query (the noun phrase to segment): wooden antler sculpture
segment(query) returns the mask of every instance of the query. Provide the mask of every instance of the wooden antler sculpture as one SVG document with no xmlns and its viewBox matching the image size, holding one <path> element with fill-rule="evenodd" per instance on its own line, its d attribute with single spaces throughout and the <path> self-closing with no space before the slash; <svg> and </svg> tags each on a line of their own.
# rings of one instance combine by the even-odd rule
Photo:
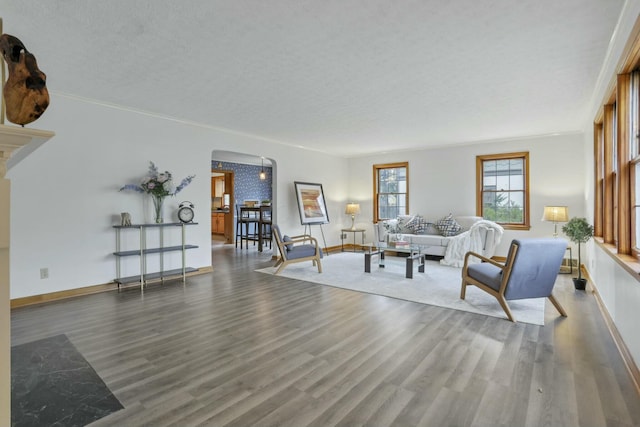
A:
<svg viewBox="0 0 640 427">
<path fill-rule="evenodd" d="M 7 63 L 9 74 L 8 80 L 4 85 L 3 92 L 5 103 L 7 119 L 15 124 L 24 125 L 33 122 L 41 116 L 49 105 L 49 96 L 46 86 L 46 75 L 38 69 L 35 56 L 27 51 L 23 43 L 16 37 L 3 33 L 0 37 L 0 52 Z"/>
</svg>

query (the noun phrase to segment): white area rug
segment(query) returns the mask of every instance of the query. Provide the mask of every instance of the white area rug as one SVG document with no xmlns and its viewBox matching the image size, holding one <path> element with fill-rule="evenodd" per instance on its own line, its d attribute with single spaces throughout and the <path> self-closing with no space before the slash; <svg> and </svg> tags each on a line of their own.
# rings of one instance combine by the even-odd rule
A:
<svg viewBox="0 0 640 427">
<path fill-rule="evenodd" d="M 405 278 L 406 260 L 402 258 L 387 256 L 385 260 L 385 268 L 379 268 L 377 256 L 372 259 L 371 273 L 364 273 L 364 255 L 360 253 L 350 253 L 346 252 L 325 256 L 322 261 L 323 273 L 319 274 L 311 262 L 298 263 L 286 267 L 279 275 L 290 278 L 346 289 L 459 310 L 507 319 L 506 315 L 495 298 L 473 286 L 467 287 L 466 300 L 460 300 L 461 268 L 440 265 L 437 261 L 426 261 L 425 273 L 418 272 L 414 264 L 413 280 Z M 545 298 L 509 301 L 509 305 L 517 321 L 539 325 L 544 325 L 544 316 Z M 269 267 L 255 271 L 270 274 L 275 273 L 275 268 Z"/>
</svg>

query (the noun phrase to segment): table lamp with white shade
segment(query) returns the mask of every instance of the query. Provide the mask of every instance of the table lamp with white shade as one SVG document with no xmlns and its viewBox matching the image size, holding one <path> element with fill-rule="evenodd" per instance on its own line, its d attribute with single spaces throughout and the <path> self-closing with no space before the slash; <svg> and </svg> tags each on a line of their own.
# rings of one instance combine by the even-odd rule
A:
<svg viewBox="0 0 640 427">
<path fill-rule="evenodd" d="M 554 223 L 554 232 L 553 236 L 556 237 L 558 236 L 557 227 L 557 222 L 566 222 L 569 220 L 568 215 L 568 206 L 545 206 L 542 219 L 544 221 L 550 221 Z"/>
<path fill-rule="evenodd" d="M 359 214 L 360 212 L 360 207 L 358 203 L 348 203 L 345 212 L 345 214 L 351 215 L 351 219 L 352 223 L 351 226 L 351 230 L 355 230 L 355 215 Z"/>
</svg>

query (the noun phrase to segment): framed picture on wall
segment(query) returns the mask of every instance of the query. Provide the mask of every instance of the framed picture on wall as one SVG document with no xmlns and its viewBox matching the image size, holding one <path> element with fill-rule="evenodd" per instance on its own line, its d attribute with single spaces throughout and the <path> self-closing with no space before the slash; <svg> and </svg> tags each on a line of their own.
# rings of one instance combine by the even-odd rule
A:
<svg viewBox="0 0 640 427">
<path fill-rule="evenodd" d="M 300 182 L 294 182 L 300 217 L 302 225 L 313 224 L 324 224 L 329 223 L 329 219 L 322 186 L 321 184 Z"/>
</svg>

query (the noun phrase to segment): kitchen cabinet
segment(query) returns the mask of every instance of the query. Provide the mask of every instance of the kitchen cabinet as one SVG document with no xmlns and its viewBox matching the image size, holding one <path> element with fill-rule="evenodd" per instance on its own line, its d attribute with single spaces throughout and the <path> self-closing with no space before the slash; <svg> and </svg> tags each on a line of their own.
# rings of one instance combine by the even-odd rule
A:
<svg viewBox="0 0 640 427">
<path fill-rule="evenodd" d="M 211 233 L 214 234 L 225 234 L 225 213 L 212 212 L 211 217 L 211 228 L 212 226 Z"/>
</svg>

